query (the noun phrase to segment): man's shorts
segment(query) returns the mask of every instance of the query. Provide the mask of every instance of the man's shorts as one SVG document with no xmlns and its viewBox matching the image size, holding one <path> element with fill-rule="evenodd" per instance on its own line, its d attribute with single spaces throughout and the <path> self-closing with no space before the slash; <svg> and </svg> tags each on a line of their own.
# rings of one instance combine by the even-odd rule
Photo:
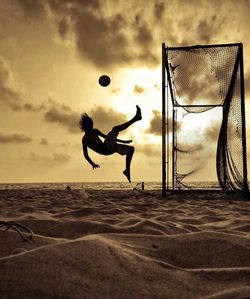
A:
<svg viewBox="0 0 250 299">
<path fill-rule="evenodd" d="M 116 140 L 119 133 L 120 132 L 114 132 L 112 131 L 108 133 L 105 139 L 104 143 L 107 147 L 111 151 L 119 153 L 121 155 L 127 155 L 129 151 L 129 147 L 126 145 L 117 143 Z"/>
</svg>

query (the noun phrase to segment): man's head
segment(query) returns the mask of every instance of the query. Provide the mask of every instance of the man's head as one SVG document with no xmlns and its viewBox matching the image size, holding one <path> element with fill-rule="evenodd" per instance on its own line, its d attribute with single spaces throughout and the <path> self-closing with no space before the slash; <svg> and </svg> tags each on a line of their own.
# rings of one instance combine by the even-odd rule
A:
<svg viewBox="0 0 250 299">
<path fill-rule="evenodd" d="M 81 131 L 85 131 L 85 132 L 93 128 L 93 120 L 85 113 L 83 114 L 82 114 L 79 122 L 79 126 L 81 130 Z"/>
</svg>

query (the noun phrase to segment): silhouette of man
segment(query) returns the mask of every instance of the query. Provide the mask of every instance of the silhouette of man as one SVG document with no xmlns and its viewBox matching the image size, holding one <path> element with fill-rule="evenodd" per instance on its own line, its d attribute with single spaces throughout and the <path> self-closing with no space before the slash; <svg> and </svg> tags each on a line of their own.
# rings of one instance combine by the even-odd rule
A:
<svg viewBox="0 0 250 299">
<path fill-rule="evenodd" d="M 85 158 L 91 165 L 93 169 L 101 167 L 92 161 L 88 154 L 88 148 L 102 155 L 110 155 L 116 153 L 122 155 L 126 155 L 126 169 L 122 172 L 127 178 L 129 182 L 131 182 L 130 171 L 130 167 L 132 159 L 134 152 L 134 147 L 126 144 L 132 143 L 132 140 L 121 140 L 117 138 L 119 133 L 124 130 L 137 121 L 142 119 L 140 106 L 136 106 L 137 111 L 134 117 L 128 121 L 118 126 L 114 126 L 110 132 L 106 135 L 101 132 L 100 130 L 93 128 L 93 121 L 86 113 L 82 115 L 79 124 L 81 131 L 86 132 L 82 139 L 83 154 Z M 104 143 L 99 137 L 99 136 L 104 138 Z"/>
</svg>

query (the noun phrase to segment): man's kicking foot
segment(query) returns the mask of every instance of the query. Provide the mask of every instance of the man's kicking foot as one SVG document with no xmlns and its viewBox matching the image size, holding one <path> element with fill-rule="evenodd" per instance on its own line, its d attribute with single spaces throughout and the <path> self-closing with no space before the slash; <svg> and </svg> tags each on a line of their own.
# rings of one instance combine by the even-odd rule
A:
<svg viewBox="0 0 250 299">
<path fill-rule="evenodd" d="M 136 106 L 136 110 L 137 108 L 136 114 L 134 118 L 136 120 L 141 120 L 142 119 L 141 110 L 139 106 L 137 104 Z"/>
<path fill-rule="evenodd" d="M 130 171 L 126 170 L 124 170 L 123 173 L 127 178 L 130 183 L 131 183 L 130 175 Z"/>
</svg>

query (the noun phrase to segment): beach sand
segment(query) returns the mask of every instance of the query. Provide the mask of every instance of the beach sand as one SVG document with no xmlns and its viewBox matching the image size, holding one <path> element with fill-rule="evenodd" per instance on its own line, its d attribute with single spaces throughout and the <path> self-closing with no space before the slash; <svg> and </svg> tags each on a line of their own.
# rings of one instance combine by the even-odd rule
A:
<svg viewBox="0 0 250 299">
<path fill-rule="evenodd" d="M 20 235 L 12 230 L 5 230 L 6 226 L 0 227 L 0 298 L 159 298 L 250 298 L 250 202 L 237 195 L 210 192 L 169 194 L 163 200 L 160 191 L 111 190 L 89 190 L 85 191 L 71 190 L 0 190 L 0 221 L 13 221 L 29 227 L 34 233 L 32 241 L 23 241 Z"/>
</svg>

